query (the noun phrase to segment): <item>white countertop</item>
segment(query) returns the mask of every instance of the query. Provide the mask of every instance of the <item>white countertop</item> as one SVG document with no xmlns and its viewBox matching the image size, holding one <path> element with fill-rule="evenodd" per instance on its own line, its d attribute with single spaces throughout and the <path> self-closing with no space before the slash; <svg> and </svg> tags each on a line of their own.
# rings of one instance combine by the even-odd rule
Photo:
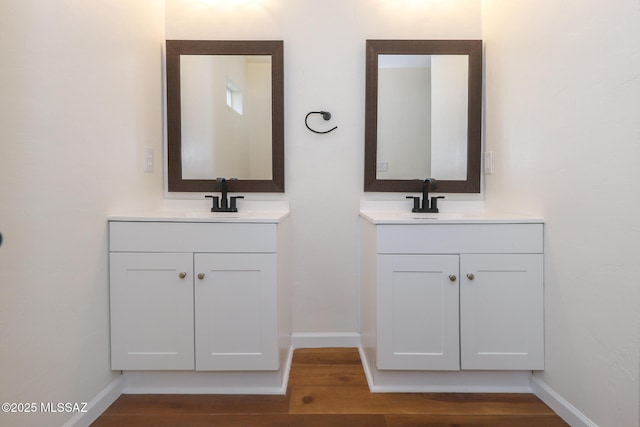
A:
<svg viewBox="0 0 640 427">
<path fill-rule="evenodd" d="M 410 210 L 406 211 L 397 211 L 383 210 L 379 211 L 369 210 L 361 210 L 359 215 L 373 224 L 466 224 L 489 223 L 544 223 L 543 219 L 539 217 L 535 217 L 521 216 L 512 214 L 495 212 L 462 212 L 458 213 L 454 212 L 430 213 L 412 213 Z"/>
<path fill-rule="evenodd" d="M 228 212 L 187 211 L 157 210 L 159 211 L 139 212 L 108 215 L 108 221 L 156 222 L 196 222 L 200 223 L 204 222 L 211 223 L 278 223 L 285 219 L 289 214 L 289 210 L 265 211 L 244 211 L 232 213 Z"/>
</svg>

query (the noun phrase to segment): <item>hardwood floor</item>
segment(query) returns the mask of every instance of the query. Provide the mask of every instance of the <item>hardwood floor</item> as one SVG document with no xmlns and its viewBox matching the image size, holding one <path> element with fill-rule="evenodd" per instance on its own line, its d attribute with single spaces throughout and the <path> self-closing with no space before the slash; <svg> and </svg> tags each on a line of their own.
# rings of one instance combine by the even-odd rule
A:
<svg viewBox="0 0 640 427">
<path fill-rule="evenodd" d="M 449 427 L 552 427 L 568 425 L 533 394 L 402 393 L 369 393 L 357 349 L 335 349 L 299 349 L 294 352 L 287 396 L 259 395 L 122 395 L 93 423 L 93 427 L 131 426 L 142 427 L 178 426 L 183 427 L 218 426 L 231 427 L 320 427 L 416 427 L 420 426 Z"/>
</svg>

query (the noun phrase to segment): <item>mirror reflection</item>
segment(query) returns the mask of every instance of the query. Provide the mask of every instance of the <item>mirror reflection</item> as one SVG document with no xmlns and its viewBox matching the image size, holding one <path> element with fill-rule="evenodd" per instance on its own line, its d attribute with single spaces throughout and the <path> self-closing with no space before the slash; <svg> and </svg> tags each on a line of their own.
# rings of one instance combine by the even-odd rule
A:
<svg viewBox="0 0 640 427">
<path fill-rule="evenodd" d="M 423 179 L 427 177 L 437 177 L 441 180 L 466 180 L 467 148 L 468 70 L 468 55 L 390 55 L 380 54 L 378 58 L 378 124 L 377 179 Z"/>
<path fill-rule="evenodd" d="M 181 55 L 181 77 L 182 169 L 182 179 L 215 179 L 219 177 L 266 180 L 272 179 L 271 130 L 271 57 L 262 55 Z"/>
<path fill-rule="evenodd" d="M 364 191 L 418 192 L 424 178 L 436 178 L 440 192 L 461 193 L 480 193 L 481 118 L 482 100 L 482 40 L 367 40 L 366 63 L 365 164 Z"/>
<path fill-rule="evenodd" d="M 214 192 L 216 177 L 236 178 L 229 182 L 229 192 L 284 192 L 284 128 L 283 41 L 236 41 L 166 40 L 167 97 L 167 138 L 168 190 L 183 192 Z"/>
</svg>

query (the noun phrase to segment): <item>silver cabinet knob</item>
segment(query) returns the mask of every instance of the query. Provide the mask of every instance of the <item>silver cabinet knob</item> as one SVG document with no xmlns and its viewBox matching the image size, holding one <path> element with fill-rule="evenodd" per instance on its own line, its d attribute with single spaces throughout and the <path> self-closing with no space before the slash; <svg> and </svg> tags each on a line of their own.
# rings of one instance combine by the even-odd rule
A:
<svg viewBox="0 0 640 427">
<path fill-rule="evenodd" d="M 203 280 L 205 276 L 205 274 L 203 273 L 199 273 L 197 276 L 199 280 Z"/>
<path fill-rule="evenodd" d="M 449 280 L 453 282 L 455 282 L 457 279 L 458 278 L 454 275 L 449 275 Z"/>
<path fill-rule="evenodd" d="M 473 280 L 475 279 L 475 275 L 473 273 L 469 273 L 468 272 L 467 277 L 469 280 Z"/>
<path fill-rule="evenodd" d="M 178 276 L 179 276 L 180 279 L 184 279 L 187 275 L 187 273 L 185 272 L 180 272 Z"/>
</svg>

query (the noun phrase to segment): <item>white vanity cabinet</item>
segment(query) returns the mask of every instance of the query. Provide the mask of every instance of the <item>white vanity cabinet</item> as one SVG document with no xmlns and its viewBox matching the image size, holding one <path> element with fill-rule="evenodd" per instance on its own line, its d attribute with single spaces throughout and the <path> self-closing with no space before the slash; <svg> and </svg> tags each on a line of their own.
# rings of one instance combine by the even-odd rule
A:
<svg viewBox="0 0 640 427">
<path fill-rule="evenodd" d="M 456 220 L 420 219 L 401 220 L 387 214 L 369 214 L 362 215 L 361 304 L 362 347 L 378 370 L 458 371 L 463 370 L 538 370 L 544 368 L 543 313 L 543 223 L 501 219 L 461 218 Z"/>
<path fill-rule="evenodd" d="M 290 344 L 289 311 L 287 306 L 287 268 L 283 253 L 286 248 L 286 226 L 281 220 L 266 223 L 242 222 L 119 221 L 111 220 L 109 224 L 110 243 L 111 347 L 113 370 L 172 370 L 229 371 L 278 370 Z"/>
</svg>

